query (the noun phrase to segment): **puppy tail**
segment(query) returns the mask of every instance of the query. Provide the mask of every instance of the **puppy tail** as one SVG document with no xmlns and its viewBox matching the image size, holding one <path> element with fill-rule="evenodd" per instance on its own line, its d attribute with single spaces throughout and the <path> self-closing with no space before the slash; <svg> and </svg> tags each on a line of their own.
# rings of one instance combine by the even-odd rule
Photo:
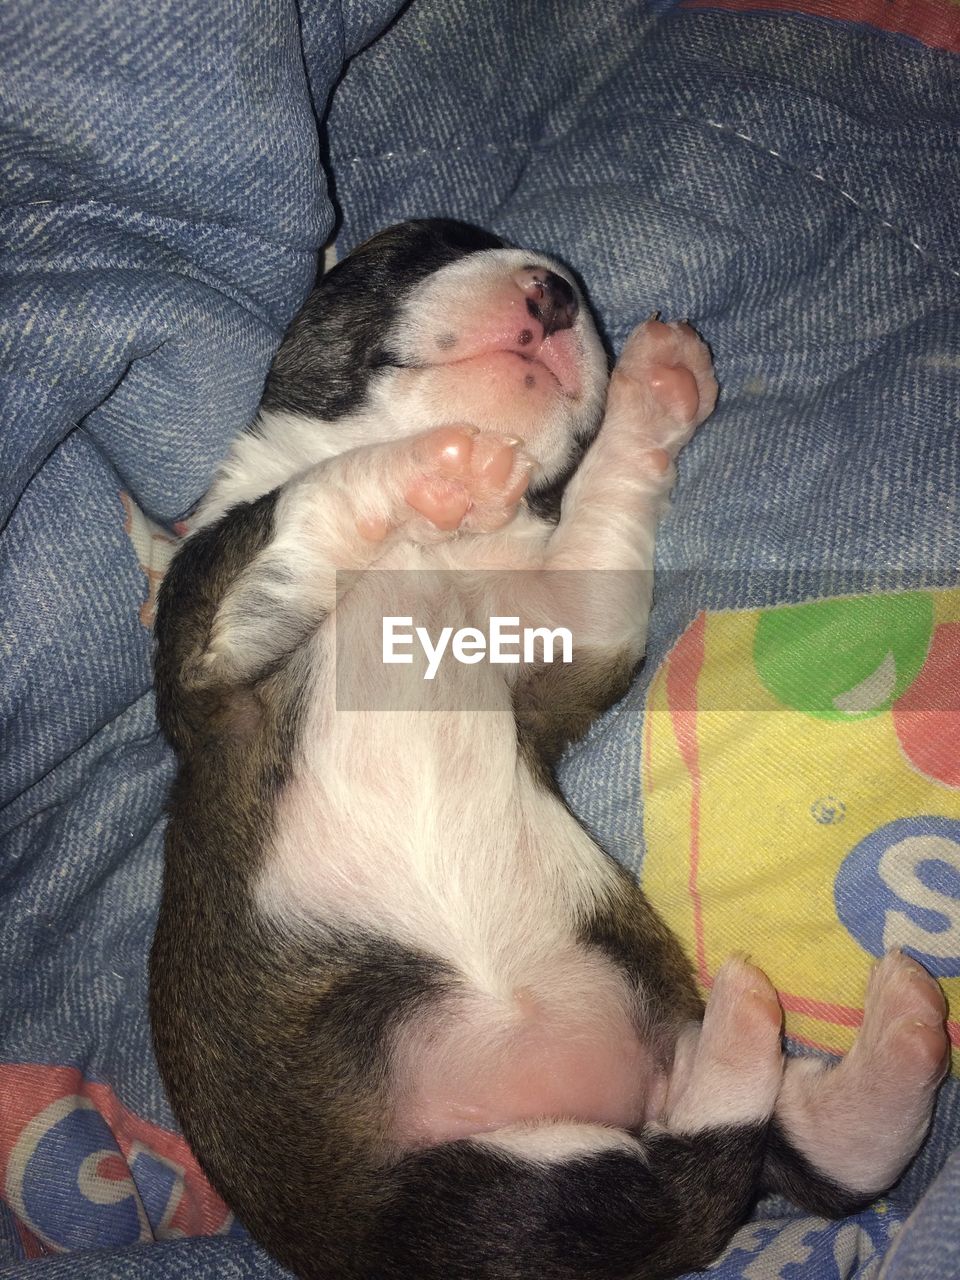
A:
<svg viewBox="0 0 960 1280">
<path fill-rule="evenodd" d="M 363 1272 L 371 1280 L 514 1280 L 535 1275 L 540 1280 L 642 1280 L 677 1275 L 709 1265 L 747 1214 L 757 1191 L 766 1138 L 767 1124 L 724 1126 L 680 1136 L 651 1127 L 638 1134 L 588 1124 L 544 1123 L 506 1129 L 413 1153 L 391 1169 L 393 1185 L 375 1231 L 370 1264 Z"/>
</svg>

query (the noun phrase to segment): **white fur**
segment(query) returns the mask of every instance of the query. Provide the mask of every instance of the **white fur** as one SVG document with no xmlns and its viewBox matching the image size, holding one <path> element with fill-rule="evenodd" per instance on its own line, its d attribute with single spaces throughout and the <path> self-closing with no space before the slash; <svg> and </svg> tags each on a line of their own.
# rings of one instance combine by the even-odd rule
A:
<svg viewBox="0 0 960 1280">
<path fill-rule="evenodd" d="M 612 1151 L 617 1151 L 642 1159 L 643 1151 L 641 1144 L 621 1130 L 613 1129 L 601 1125 L 541 1124 L 512 1126 L 489 1134 L 478 1135 L 471 1140 L 475 1143 L 524 1160 L 542 1164 L 565 1162 L 581 1157 L 590 1157 Z"/>
<path fill-rule="evenodd" d="M 188 522 L 191 532 L 216 521 L 232 506 L 254 500 L 280 486 L 312 466 L 343 451 L 345 444 L 329 425 L 293 414 L 262 412 L 249 430 L 236 439 L 211 488 Z"/>
<path fill-rule="evenodd" d="M 679 1037 L 667 1106 L 669 1128 L 676 1132 L 694 1133 L 717 1126 L 764 1122 L 772 1115 L 782 1080 L 781 1013 L 775 992 L 764 974 L 738 957 L 729 959 L 717 972 L 701 1029 Z"/>
</svg>

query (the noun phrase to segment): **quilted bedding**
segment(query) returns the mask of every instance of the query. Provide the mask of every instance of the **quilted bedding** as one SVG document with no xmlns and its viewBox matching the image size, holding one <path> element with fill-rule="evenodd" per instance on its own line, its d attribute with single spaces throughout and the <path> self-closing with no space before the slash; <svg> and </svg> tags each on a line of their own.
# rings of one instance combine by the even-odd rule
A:
<svg viewBox="0 0 960 1280">
<path fill-rule="evenodd" d="M 144 979 L 159 884 L 164 802 L 173 764 L 154 722 L 150 678 L 152 601 L 182 518 L 200 497 L 230 438 L 252 418 L 267 365 L 332 233 L 342 251 L 400 216 L 459 215 L 566 259 L 585 279 L 613 350 L 650 310 L 692 319 L 711 344 L 723 390 L 719 412 L 689 448 L 658 550 L 659 575 L 648 662 L 635 687 L 563 765 L 569 799 L 610 851 L 634 869 L 689 946 L 705 989 L 725 951 L 747 946 L 781 989 L 796 1052 L 842 1051 L 855 1033 L 863 974 L 885 945 L 905 945 L 960 997 L 960 170 L 960 8 L 949 1 L 771 0 L 555 0 L 415 0 L 398 16 L 395 0 L 220 0 L 62 6 L 55 0 L 7 0 L 3 5 L 0 272 L 0 1277 L 271 1277 L 279 1274 L 212 1192 L 177 1131 L 152 1062 Z M 960 1260 L 960 1085 L 945 1085 L 930 1139 L 898 1189 L 859 1218 L 828 1224 L 767 1202 L 715 1267 L 718 1277 L 897 1277 L 950 1280 Z"/>
</svg>

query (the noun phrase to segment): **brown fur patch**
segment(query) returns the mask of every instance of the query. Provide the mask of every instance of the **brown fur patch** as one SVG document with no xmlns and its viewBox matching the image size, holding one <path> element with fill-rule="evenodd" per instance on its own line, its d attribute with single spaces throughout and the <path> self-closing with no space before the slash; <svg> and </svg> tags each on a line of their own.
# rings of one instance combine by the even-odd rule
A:
<svg viewBox="0 0 960 1280">
<path fill-rule="evenodd" d="M 583 736 L 598 716 L 626 694 L 636 664 L 633 655 L 627 652 L 578 651 L 572 664 L 541 663 L 532 666 L 519 679 L 512 695 L 520 748 L 529 764 L 542 776 L 552 776 L 553 768 L 566 748 Z"/>
<path fill-rule="evenodd" d="M 259 916 L 252 901 L 255 881 L 272 836 L 274 815 L 295 755 L 302 701 L 313 674 L 302 651 L 296 651 L 265 676 L 241 686 L 208 676 L 202 660 L 217 608 L 231 584 L 271 536 L 273 496 L 234 509 L 217 525 L 198 533 L 183 546 L 163 586 L 157 625 L 157 699 L 162 725 L 178 749 L 180 769 L 171 800 L 162 899 L 150 961 L 150 1014 L 161 1074 L 180 1123 L 210 1179 L 241 1219 L 276 1256 L 303 1275 L 356 1276 L 355 1260 L 389 1193 L 384 1165 L 390 1116 L 387 1041 L 397 1023 L 450 979 L 440 964 L 389 941 L 316 928 L 277 930 Z M 316 1240 L 326 1241 L 326 1257 L 317 1257 Z"/>
</svg>

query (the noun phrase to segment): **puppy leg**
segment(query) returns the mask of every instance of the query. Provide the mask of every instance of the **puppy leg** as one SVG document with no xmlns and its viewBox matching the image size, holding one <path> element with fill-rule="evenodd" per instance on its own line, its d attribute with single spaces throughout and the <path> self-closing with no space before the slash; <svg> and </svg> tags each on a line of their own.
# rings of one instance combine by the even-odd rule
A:
<svg viewBox="0 0 960 1280">
<path fill-rule="evenodd" d="M 643 653 L 652 587 L 653 554 L 656 528 L 676 475 L 672 459 L 713 409 L 718 395 L 708 349 L 689 326 L 650 321 L 638 327 L 631 335 L 611 376 L 603 424 L 564 494 L 559 524 L 550 538 L 543 565 L 553 580 L 545 583 L 539 595 L 547 614 L 567 611 L 567 623 L 574 626 L 579 647 L 628 650 L 636 661 Z"/>
<path fill-rule="evenodd" d="M 519 451 L 515 440 L 479 433 L 472 428 L 444 427 L 398 442 L 354 450 L 315 466 L 280 490 L 273 510 L 270 536 L 223 592 L 201 656 L 201 677 L 244 683 L 271 669 L 305 641 L 337 603 L 337 570 L 359 571 L 376 563 L 390 534 L 401 529 L 405 538 L 422 542 L 436 541 L 463 527 L 480 531 L 497 528 L 511 519 L 525 490 L 531 464 Z"/>
<path fill-rule="evenodd" d="M 876 965 L 868 985 L 862 1029 L 848 1055 L 836 1066 L 809 1059 L 789 1060 L 776 1112 L 776 1125 L 765 1172 L 768 1185 L 815 1212 L 839 1215 L 870 1201 L 893 1184 L 915 1154 L 929 1126 L 936 1092 L 949 1063 L 949 1044 L 944 1027 L 945 1003 L 938 984 L 913 960 L 894 950 Z"/>
<path fill-rule="evenodd" d="M 625 693 L 645 645 L 652 586 L 653 555 L 656 526 L 674 478 L 673 457 L 715 406 L 717 390 L 708 349 L 689 326 L 648 321 L 633 332 L 612 375 L 603 425 L 564 495 L 560 523 L 550 538 L 540 576 L 525 575 L 522 589 L 501 611 L 520 615 L 529 628 L 566 626 L 573 638 L 573 664 L 529 666 L 521 670 L 513 699 L 522 737 L 541 761 L 551 768 L 567 745 L 579 738 L 597 716 Z"/>
<path fill-rule="evenodd" d="M 565 493 L 559 525 L 551 540 L 546 567 L 551 570 L 575 570 L 583 575 L 578 590 L 584 594 L 582 641 L 591 643 L 591 618 L 598 643 L 620 642 L 632 646 L 637 658 L 642 653 L 650 596 L 656 526 L 675 478 L 673 458 L 715 407 L 717 392 L 709 351 L 690 326 L 650 320 L 632 333 L 612 374 L 603 425 Z M 631 588 L 626 575 L 596 571 L 633 571 Z"/>
<path fill-rule="evenodd" d="M 782 1011 L 771 983 L 761 971 L 740 958 L 731 958 L 718 970 L 701 1024 L 692 1024 L 680 1034 L 660 1113 L 660 1122 L 673 1133 L 693 1133 L 709 1127 L 767 1122 L 772 1115 L 781 1088 L 784 1062 L 781 1050 Z"/>
</svg>

